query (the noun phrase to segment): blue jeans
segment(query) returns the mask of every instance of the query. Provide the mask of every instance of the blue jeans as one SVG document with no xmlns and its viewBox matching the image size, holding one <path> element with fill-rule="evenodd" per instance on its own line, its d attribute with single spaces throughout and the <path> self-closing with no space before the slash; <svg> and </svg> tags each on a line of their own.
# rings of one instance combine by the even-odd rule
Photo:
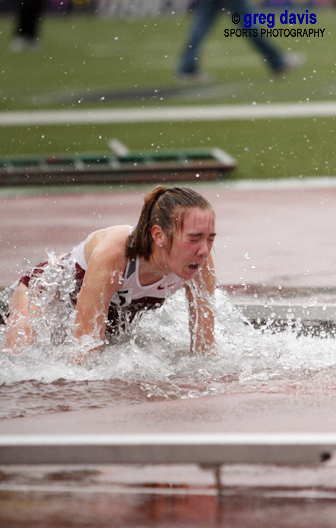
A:
<svg viewBox="0 0 336 528">
<path fill-rule="evenodd" d="M 255 8 L 246 0 L 202 0 L 196 8 L 188 41 L 179 63 L 178 70 L 180 74 L 196 73 L 199 69 L 200 48 L 208 32 L 213 28 L 216 16 L 222 12 L 239 13 L 242 26 L 245 13 L 251 13 L 255 12 Z M 258 28 L 258 37 L 250 36 L 250 41 L 264 57 L 274 71 L 281 70 L 284 63 L 283 55 L 276 47 L 271 44 L 268 38 L 260 36 L 260 26 L 252 26 Z"/>
</svg>

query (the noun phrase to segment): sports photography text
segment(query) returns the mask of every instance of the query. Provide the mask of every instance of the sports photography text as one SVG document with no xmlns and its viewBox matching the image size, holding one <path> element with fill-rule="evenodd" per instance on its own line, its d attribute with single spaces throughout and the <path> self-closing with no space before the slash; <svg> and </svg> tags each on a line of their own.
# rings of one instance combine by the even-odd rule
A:
<svg viewBox="0 0 336 528">
<path fill-rule="evenodd" d="M 325 29 L 316 28 L 317 19 L 317 15 L 307 9 L 302 13 L 291 12 L 287 9 L 277 15 L 274 13 L 245 13 L 242 17 L 237 13 L 233 13 L 231 17 L 233 24 L 242 26 L 239 28 L 224 29 L 224 37 L 255 37 L 259 36 L 272 37 L 323 37 Z M 289 25 L 291 27 L 280 27 Z"/>
</svg>

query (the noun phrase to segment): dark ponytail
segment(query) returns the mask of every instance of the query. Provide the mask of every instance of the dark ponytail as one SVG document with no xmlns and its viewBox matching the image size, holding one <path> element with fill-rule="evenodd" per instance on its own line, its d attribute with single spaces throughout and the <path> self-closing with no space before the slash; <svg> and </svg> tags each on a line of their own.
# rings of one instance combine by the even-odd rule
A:
<svg viewBox="0 0 336 528">
<path fill-rule="evenodd" d="M 151 252 L 152 237 L 151 234 L 151 217 L 153 208 L 158 199 L 165 193 L 167 189 L 165 186 L 159 185 L 151 192 L 146 195 L 144 199 L 144 203 L 137 226 L 135 228 L 129 236 L 126 245 L 126 258 L 135 259 L 137 255 L 143 256 L 145 260 L 149 260 Z"/>
<path fill-rule="evenodd" d="M 144 199 L 144 203 L 137 226 L 135 228 L 129 236 L 126 243 L 126 258 L 131 260 L 138 256 L 143 258 L 148 261 L 152 252 L 152 245 L 153 241 L 151 233 L 151 229 L 153 225 L 159 225 L 167 237 L 169 242 L 169 250 L 173 242 L 174 235 L 178 230 L 182 230 L 186 210 L 190 208 L 196 207 L 213 211 L 212 207 L 208 201 L 198 193 L 188 188 L 168 188 L 162 185 L 157 185 L 154 190 L 146 195 Z"/>
</svg>

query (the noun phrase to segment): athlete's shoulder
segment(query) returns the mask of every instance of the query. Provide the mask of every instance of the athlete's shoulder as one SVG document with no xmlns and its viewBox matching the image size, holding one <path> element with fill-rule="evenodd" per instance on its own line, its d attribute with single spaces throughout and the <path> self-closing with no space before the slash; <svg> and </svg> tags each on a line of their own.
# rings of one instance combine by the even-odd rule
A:
<svg viewBox="0 0 336 528">
<path fill-rule="evenodd" d="M 120 263 L 126 262 L 125 253 L 126 242 L 130 232 L 130 226 L 124 225 L 114 226 L 94 232 L 88 238 L 85 247 L 85 251 L 88 261 L 93 258 L 98 259 L 107 264 Z"/>
</svg>

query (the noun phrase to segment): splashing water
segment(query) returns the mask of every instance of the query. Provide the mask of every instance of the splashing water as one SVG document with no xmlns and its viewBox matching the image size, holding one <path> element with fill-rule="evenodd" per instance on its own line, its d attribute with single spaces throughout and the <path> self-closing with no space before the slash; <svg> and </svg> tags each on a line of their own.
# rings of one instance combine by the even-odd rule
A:
<svg viewBox="0 0 336 528">
<path fill-rule="evenodd" d="M 72 337 L 74 310 L 68 295 L 74 290 L 73 263 L 69 262 L 61 268 L 51 253 L 45 273 L 35 279 L 31 289 L 31 301 L 38 305 L 41 316 L 33 322 L 37 338 L 34 344 L 17 355 L 8 355 L 3 351 L 4 325 L 0 325 L 0 418 L 4 418 L 134 403 L 182 398 L 193 398 L 210 395 L 261 391 L 266 392 L 291 392 L 300 393 L 333 391 L 336 387 L 336 347 L 334 338 L 319 339 L 307 336 L 299 336 L 290 329 L 280 333 L 256 330 L 246 323 L 221 290 L 216 291 L 215 299 L 217 356 L 191 354 L 188 320 L 188 308 L 183 290 L 178 292 L 159 309 L 145 314 L 131 325 L 130 331 L 106 343 L 102 352 L 91 355 L 82 366 L 73 361 L 78 351 Z M 13 291 L 9 288 L 2 297 L 7 301 Z M 90 341 L 82 346 L 90 346 Z"/>
</svg>

